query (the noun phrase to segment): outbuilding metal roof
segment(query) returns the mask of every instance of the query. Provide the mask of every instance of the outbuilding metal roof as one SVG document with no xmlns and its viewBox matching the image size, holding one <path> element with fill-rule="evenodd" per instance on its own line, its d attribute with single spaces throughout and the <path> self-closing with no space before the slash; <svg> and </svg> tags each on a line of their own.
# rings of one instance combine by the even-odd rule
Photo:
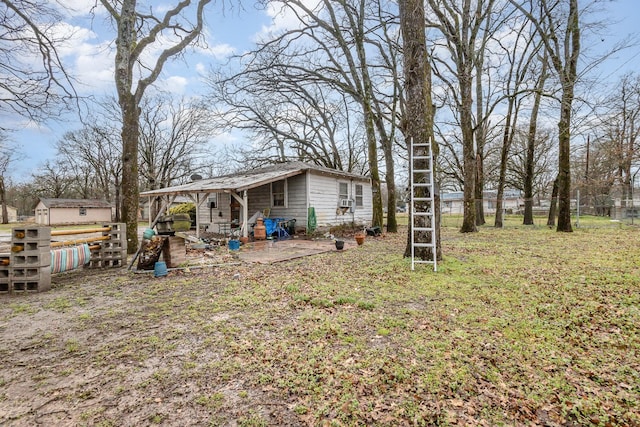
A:
<svg viewBox="0 0 640 427">
<path fill-rule="evenodd" d="M 40 200 L 48 209 L 55 208 L 106 208 L 111 209 L 112 205 L 108 202 L 103 200 L 87 199 L 73 199 L 51 198 L 40 198 Z"/>
<path fill-rule="evenodd" d="M 368 182 L 369 178 L 361 175 L 344 172 L 302 162 L 289 162 L 222 176 L 214 178 L 195 181 L 187 184 L 142 192 L 140 196 L 150 196 L 175 195 L 199 193 L 207 193 L 231 191 L 237 192 L 247 190 L 303 173 L 309 170 L 319 174 L 335 176 Z"/>
</svg>

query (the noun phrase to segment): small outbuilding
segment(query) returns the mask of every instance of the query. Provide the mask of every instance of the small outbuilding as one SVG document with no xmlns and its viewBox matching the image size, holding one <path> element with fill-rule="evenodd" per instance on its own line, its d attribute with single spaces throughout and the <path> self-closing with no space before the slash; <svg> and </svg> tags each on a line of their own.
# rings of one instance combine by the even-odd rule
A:
<svg viewBox="0 0 640 427">
<path fill-rule="evenodd" d="M 207 179 L 198 180 L 187 184 L 143 192 L 141 196 L 162 198 L 166 207 L 178 196 L 189 196 L 197 207 L 196 221 L 198 233 L 203 230 L 223 233 L 236 226 L 245 237 L 253 224 L 251 219 L 260 216 L 278 219 L 289 224 L 295 223 L 295 229 L 313 230 L 317 227 L 326 227 L 344 224 L 370 224 L 372 217 L 372 185 L 369 177 L 301 162 L 293 161 Z"/>
<path fill-rule="evenodd" d="M 112 221 L 112 207 L 110 203 L 103 200 L 83 199 L 40 198 L 35 210 L 35 223 L 49 226 L 56 225 L 89 224 Z"/>
<path fill-rule="evenodd" d="M 464 214 L 464 193 L 460 191 L 458 192 L 446 192 L 440 194 L 441 202 L 441 212 L 444 214 Z M 524 208 L 524 199 L 520 190 L 515 190 L 505 189 L 503 196 L 503 209 L 509 211 L 515 212 Z M 483 207 L 485 213 L 495 214 L 497 203 L 497 190 L 488 190 L 483 192 Z"/>
</svg>

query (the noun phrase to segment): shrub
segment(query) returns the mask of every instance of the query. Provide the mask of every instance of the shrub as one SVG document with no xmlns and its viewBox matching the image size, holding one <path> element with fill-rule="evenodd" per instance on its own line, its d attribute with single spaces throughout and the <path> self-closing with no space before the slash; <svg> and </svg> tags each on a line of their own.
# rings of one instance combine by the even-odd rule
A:
<svg viewBox="0 0 640 427">
<path fill-rule="evenodd" d="M 194 203 L 183 203 L 173 207 L 169 209 L 169 214 L 182 214 L 186 213 L 190 215 L 192 225 L 195 224 L 196 218 L 196 207 Z"/>
</svg>

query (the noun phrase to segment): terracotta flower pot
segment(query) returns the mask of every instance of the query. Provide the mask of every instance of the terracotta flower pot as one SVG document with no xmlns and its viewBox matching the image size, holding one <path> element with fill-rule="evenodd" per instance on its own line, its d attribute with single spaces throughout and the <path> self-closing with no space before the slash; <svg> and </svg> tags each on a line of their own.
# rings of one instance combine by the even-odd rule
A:
<svg viewBox="0 0 640 427">
<path fill-rule="evenodd" d="M 365 236 L 364 233 L 358 233 L 355 235 L 355 239 L 357 243 L 359 246 L 363 244 L 365 240 Z"/>
</svg>

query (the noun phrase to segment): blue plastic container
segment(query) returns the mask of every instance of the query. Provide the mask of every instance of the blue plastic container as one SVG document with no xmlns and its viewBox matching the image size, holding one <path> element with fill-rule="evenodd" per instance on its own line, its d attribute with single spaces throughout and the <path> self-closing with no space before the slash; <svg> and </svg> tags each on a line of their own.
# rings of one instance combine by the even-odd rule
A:
<svg viewBox="0 0 640 427">
<path fill-rule="evenodd" d="M 143 233 L 143 238 L 147 240 L 149 240 L 155 235 L 155 231 L 153 229 L 147 228 Z"/>
<path fill-rule="evenodd" d="M 240 249 L 240 241 L 238 240 L 229 240 L 228 245 L 229 250 L 231 250 L 235 251 Z"/>
<path fill-rule="evenodd" d="M 165 262 L 163 261 L 159 261 L 154 264 L 154 276 L 157 277 L 162 277 L 167 275 L 168 273 L 167 266 Z"/>
</svg>

